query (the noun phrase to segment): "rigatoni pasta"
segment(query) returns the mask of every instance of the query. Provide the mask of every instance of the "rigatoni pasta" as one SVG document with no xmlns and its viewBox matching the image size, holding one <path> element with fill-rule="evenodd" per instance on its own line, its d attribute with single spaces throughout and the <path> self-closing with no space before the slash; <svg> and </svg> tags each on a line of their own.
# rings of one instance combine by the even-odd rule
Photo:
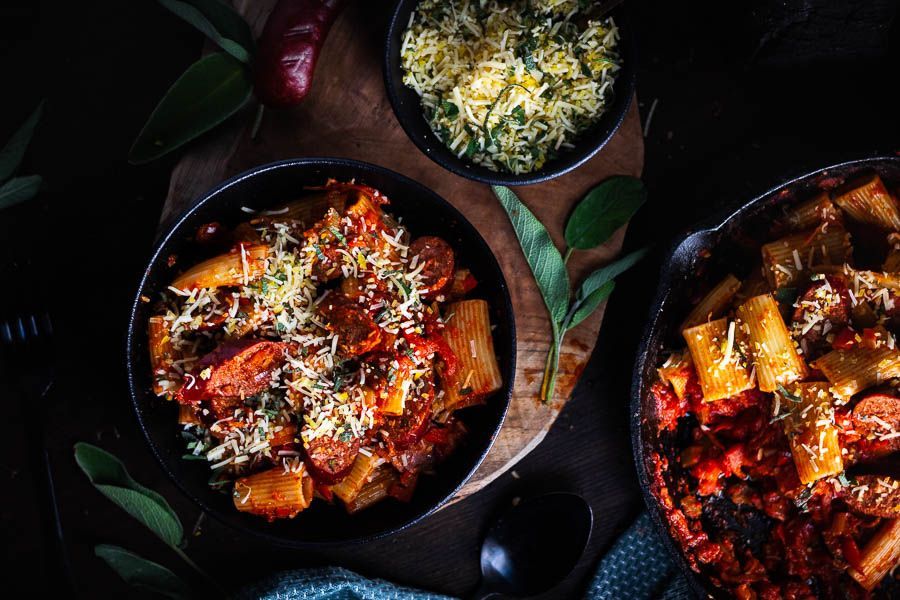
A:
<svg viewBox="0 0 900 600">
<path fill-rule="evenodd" d="M 691 291 L 712 283 L 712 290 L 680 321 L 672 318 L 667 345 L 680 333 L 687 347 L 668 348 L 650 388 L 651 409 L 642 423 L 643 441 L 653 440 L 648 461 L 649 487 L 689 565 L 720 589 L 714 596 L 745 598 L 892 598 L 900 556 L 900 485 L 892 469 L 900 451 L 900 236 L 896 226 L 897 206 L 881 179 L 871 174 L 841 186 L 830 172 L 823 188 L 794 201 L 793 190 L 785 190 L 773 199 L 791 205 L 749 217 L 738 232 L 729 228 L 721 245 L 699 255 Z M 861 236 L 866 242 L 856 253 L 852 243 Z M 759 247 L 762 265 L 753 256 Z M 888 230 L 887 245 L 879 244 Z"/>
<path fill-rule="evenodd" d="M 465 300 L 451 304 L 447 309 L 452 316 L 445 329 L 443 336 L 446 342 L 457 358 L 457 367 L 453 376 L 448 376 L 449 385 L 445 387 L 445 408 L 450 409 L 459 408 L 480 402 L 487 396 L 500 388 L 502 381 L 494 350 L 487 302 L 481 300 Z"/>
<path fill-rule="evenodd" d="M 293 517 L 308 507 L 312 500 L 314 483 L 304 468 L 286 470 L 277 467 L 240 478 L 235 481 L 232 497 L 234 506 L 238 511 L 250 513 L 272 519 Z"/>
<path fill-rule="evenodd" d="M 422 473 L 431 473 L 439 462 L 451 454 L 467 432 L 455 410 L 487 401 L 503 384 L 494 350 L 490 308 L 485 300 L 467 298 L 479 285 L 472 272 L 456 264 L 456 252 L 446 240 L 433 236 L 414 237 L 381 207 L 388 201 L 378 190 L 362 185 L 329 181 L 312 195 L 277 209 L 259 213 L 230 231 L 218 223 L 201 226 L 197 236 L 215 234 L 221 243 L 231 234 L 232 250 L 188 267 L 163 293 L 148 322 L 148 343 L 155 394 L 178 402 L 180 433 L 186 440 L 188 459 L 205 459 L 213 473 L 210 486 L 232 492 L 235 509 L 269 519 L 292 518 L 308 507 L 314 495 L 354 512 L 389 497 L 408 502 Z"/>
<path fill-rule="evenodd" d="M 763 245 L 761 249 L 766 276 L 771 287 L 779 288 L 794 284 L 805 274 L 821 272 L 821 266 L 842 265 L 850 258 L 851 248 L 849 234 L 836 222 L 823 228 L 818 227 L 810 230 L 791 234 L 780 239 Z"/>
<path fill-rule="evenodd" d="M 838 429 L 834 419 L 834 399 L 826 382 L 806 382 L 789 386 L 790 392 L 782 386 L 778 392 L 781 412 L 776 417 L 784 416 L 785 432 L 789 439 L 792 455 L 801 483 L 808 484 L 819 479 L 840 474 L 844 469 L 842 451 L 838 438 Z"/>
<path fill-rule="evenodd" d="M 682 334 L 686 342 L 702 388 L 704 401 L 711 402 L 732 396 L 753 387 L 753 382 L 745 359 L 736 343 L 736 323 L 723 318 L 683 330 Z"/>
<path fill-rule="evenodd" d="M 771 294 L 765 294 L 746 300 L 736 311 L 740 338 L 746 341 L 746 348 L 752 358 L 759 389 L 765 392 L 773 392 L 781 385 L 793 382 L 805 377 L 807 369 L 784 322 L 777 304 Z"/>
<path fill-rule="evenodd" d="M 731 274 L 727 274 L 725 278 L 710 290 L 691 311 L 681 325 L 682 330 L 711 320 L 720 317 L 730 304 L 732 300 L 741 288 L 741 281 Z"/>
<path fill-rule="evenodd" d="M 900 563 L 900 519 L 885 520 L 875 535 L 862 550 L 858 569 L 850 567 L 849 573 L 868 591 L 872 591 L 890 571 Z"/>
<path fill-rule="evenodd" d="M 859 392 L 895 377 L 900 377 L 900 349 L 892 349 L 886 346 L 878 348 L 866 348 L 860 347 L 843 350 L 843 349 L 834 350 L 815 361 L 812 365 L 824 374 L 830 382 L 832 393 L 839 398 L 846 400 Z"/>
<path fill-rule="evenodd" d="M 847 184 L 844 189 L 838 192 L 833 200 L 852 219 L 890 231 L 900 231 L 900 212 L 895 201 L 879 176 L 874 174 Z"/>
<path fill-rule="evenodd" d="M 249 244 L 239 243 L 236 249 L 226 254 L 217 256 L 202 262 L 189 269 L 174 280 L 171 287 L 184 292 L 205 288 L 245 285 L 255 281 L 265 272 L 265 265 L 268 249 L 264 244 Z"/>
</svg>

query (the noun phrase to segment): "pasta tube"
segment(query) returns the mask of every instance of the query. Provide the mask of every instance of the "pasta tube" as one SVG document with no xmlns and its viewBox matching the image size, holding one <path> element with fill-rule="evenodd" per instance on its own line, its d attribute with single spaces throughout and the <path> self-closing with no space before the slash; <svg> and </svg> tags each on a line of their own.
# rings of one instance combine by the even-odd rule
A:
<svg viewBox="0 0 900 600">
<path fill-rule="evenodd" d="M 834 202 L 853 219 L 857 221 L 892 231 L 900 231 L 900 212 L 895 201 L 878 175 L 871 176 L 849 183 L 835 197 Z"/>
<path fill-rule="evenodd" d="M 851 252 L 850 236 L 839 224 L 833 223 L 821 228 L 793 234 L 762 246 L 761 250 L 767 280 L 773 288 L 780 288 L 795 283 L 801 275 L 815 273 L 822 265 L 841 265 L 848 260 Z"/>
<path fill-rule="evenodd" d="M 805 230 L 827 222 L 834 221 L 838 214 L 837 210 L 826 191 L 793 207 L 786 213 L 783 221 L 786 226 L 792 230 L 797 231 Z"/>
<path fill-rule="evenodd" d="M 168 324 L 162 316 L 152 316 L 148 321 L 148 343 L 153 380 L 153 390 L 156 395 L 160 396 L 173 393 L 180 387 L 182 383 L 180 375 L 172 370 L 173 361 L 180 359 L 182 353 L 173 347 Z"/>
<path fill-rule="evenodd" d="M 196 265 L 175 279 L 172 284 L 174 288 L 185 291 L 203 288 L 242 285 L 261 277 L 265 271 L 265 264 L 268 251 L 267 246 L 262 244 L 251 245 L 240 243 L 237 250 L 211 258 Z"/>
<path fill-rule="evenodd" d="M 703 323 L 720 316 L 727 308 L 741 287 L 741 282 L 731 274 L 729 274 L 711 290 L 707 294 L 690 312 L 681 326 L 681 330 Z"/>
<path fill-rule="evenodd" d="M 885 347 L 873 348 L 858 347 L 846 350 L 834 350 L 812 363 L 813 367 L 821 371 L 831 383 L 831 391 L 838 398 L 845 401 L 858 392 L 883 382 L 891 378 L 900 376 L 900 350 Z"/>
<path fill-rule="evenodd" d="M 455 375 L 442 383 L 445 394 L 444 407 L 450 410 L 483 402 L 486 396 L 500 389 L 502 380 L 494 350 L 487 302 L 483 300 L 466 300 L 450 304 L 447 311 L 452 314 L 442 334 L 448 345 L 456 356 L 458 364 Z"/>
<path fill-rule="evenodd" d="M 705 401 L 709 402 L 729 397 L 751 388 L 753 384 L 743 356 L 740 354 L 735 337 L 736 324 L 723 318 L 686 329 L 682 332 L 696 369 Z"/>
<path fill-rule="evenodd" d="M 900 519 L 892 519 L 884 522 L 871 540 L 866 544 L 861 553 L 859 569 L 850 568 L 848 573 L 865 589 L 870 592 L 878 585 L 885 575 L 900 563 Z"/>
<path fill-rule="evenodd" d="M 392 486 L 399 483 L 399 476 L 396 470 L 387 465 L 383 465 L 375 471 L 370 480 L 362 487 L 354 498 L 350 501 L 345 503 L 346 510 L 351 514 L 363 509 L 371 506 L 387 497 Z"/>
<path fill-rule="evenodd" d="M 822 478 L 839 474 L 844 470 L 842 450 L 838 440 L 838 430 L 834 422 L 833 399 L 827 382 L 809 382 L 792 385 L 790 391 L 782 387 L 777 394 L 776 418 L 782 414 L 789 414 L 784 420 L 785 433 L 788 437 L 794 462 L 801 482 L 806 485 Z"/>
<path fill-rule="evenodd" d="M 805 377 L 807 370 L 805 363 L 799 355 L 775 300 L 771 294 L 763 294 L 749 299 L 737 309 L 737 317 L 741 334 L 745 338 L 756 369 L 756 377 L 761 391 L 774 392 L 780 385 L 784 385 Z"/>
<path fill-rule="evenodd" d="M 237 510 L 266 517 L 270 521 L 279 518 L 292 518 L 308 507 L 313 498 L 314 482 L 303 466 L 298 472 L 275 468 L 237 479 L 234 484 L 233 503 Z"/>
<path fill-rule="evenodd" d="M 360 452 L 357 456 L 350 472 L 345 478 L 331 488 L 332 493 L 345 503 L 351 503 L 359 494 L 361 489 L 368 483 L 378 466 L 385 461 L 376 456 L 372 455 L 368 455 Z"/>
</svg>

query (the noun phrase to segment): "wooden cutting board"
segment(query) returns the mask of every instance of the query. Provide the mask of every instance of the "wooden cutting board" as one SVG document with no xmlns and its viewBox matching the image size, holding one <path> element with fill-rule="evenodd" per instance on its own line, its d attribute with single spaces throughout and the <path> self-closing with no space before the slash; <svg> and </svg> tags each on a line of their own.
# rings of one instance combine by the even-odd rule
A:
<svg viewBox="0 0 900 600">
<path fill-rule="evenodd" d="M 454 499 L 459 500 L 477 491 L 514 465 L 540 443 L 568 399 L 593 350 L 603 314 L 603 306 L 567 335 L 561 355 L 559 374 L 552 405 L 542 405 L 538 399 L 542 372 L 552 336 L 547 312 L 506 215 L 488 187 L 451 174 L 423 155 L 405 135 L 394 115 L 384 89 L 381 65 L 384 35 L 392 2 L 353 2 L 332 29 L 318 64 L 311 93 L 302 105 L 288 111 L 267 111 L 256 139 L 249 139 L 254 109 L 249 109 L 190 147 L 174 169 L 161 220 L 163 224 L 186 209 L 212 187 L 232 175 L 264 163 L 293 157 L 329 156 L 353 158 L 384 166 L 421 182 L 455 205 L 478 229 L 497 256 L 511 292 L 518 338 L 517 371 L 511 406 L 499 437 L 478 471 Z M 564 222 L 574 203 L 594 185 L 609 176 L 619 174 L 640 176 L 643 163 L 643 140 L 635 101 L 618 133 L 596 157 L 572 173 L 547 183 L 515 189 L 520 197 L 543 222 L 561 248 Z M 625 231 L 620 231 L 604 246 L 592 251 L 575 253 L 569 263 L 573 282 L 579 282 L 586 274 L 618 255 Z M 235 5 L 258 35 L 276 0 L 236 0 Z"/>
</svg>

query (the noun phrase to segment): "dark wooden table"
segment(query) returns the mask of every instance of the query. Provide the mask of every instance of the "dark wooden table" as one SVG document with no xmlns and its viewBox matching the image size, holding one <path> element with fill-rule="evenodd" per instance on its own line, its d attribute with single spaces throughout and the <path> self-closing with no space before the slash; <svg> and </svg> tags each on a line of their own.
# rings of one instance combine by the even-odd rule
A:
<svg viewBox="0 0 900 600">
<path fill-rule="evenodd" d="M 663 3 L 636 7 L 641 59 L 639 93 L 644 120 L 655 106 L 647 133 L 645 177 L 652 200 L 633 223 L 626 246 L 653 244 L 657 252 L 617 286 L 596 351 L 572 400 L 544 442 L 515 469 L 478 494 L 389 539 L 374 544 L 317 552 L 294 552 L 264 546 L 209 520 L 200 523 L 187 552 L 229 589 L 278 569 L 334 564 L 426 589 L 460 595 L 474 588 L 478 577 L 478 547 L 486 525 L 516 498 L 549 490 L 574 490 L 586 496 L 595 513 L 595 527 L 589 548 L 574 574 L 545 597 L 578 597 L 600 555 L 643 508 L 631 456 L 627 410 L 632 362 L 667 239 L 719 203 L 736 199 L 794 172 L 842 158 L 897 149 L 900 130 L 895 98 L 886 91 L 898 68 L 897 27 L 887 24 L 861 44 L 834 44 L 836 54 L 791 61 L 791 27 L 779 28 L 782 37 L 759 46 L 761 26 L 771 27 L 779 16 L 745 13 L 710 2 L 692 3 L 682 12 Z M 198 520 L 199 512 L 164 476 L 147 451 L 129 406 L 124 379 L 123 352 L 127 305 L 151 245 L 172 159 L 137 169 L 124 163 L 128 146 L 162 92 L 195 57 L 202 39 L 155 3 L 72 3 L 28 2 L 0 7 L 0 63 L 4 79 L 0 139 L 5 139 L 42 96 L 48 98 L 46 114 L 23 171 L 43 174 L 48 186 L 37 202 L 0 213 L 0 316 L 36 299 L 53 308 L 59 332 L 58 378 L 52 397 L 53 415 L 46 423 L 68 549 L 79 593 L 92 598 L 130 591 L 91 551 L 97 543 L 116 543 L 164 564 L 189 578 L 191 574 L 166 547 L 96 492 L 73 464 L 71 446 L 80 439 L 101 445 L 123 458 L 136 478 L 166 496 L 189 528 Z M 23 404 L 11 388 L 12 372 L 0 365 L 0 393 L 7 415 L 0 462 L 4 494 L 0 522 L 4 534 L 3 563 L 14 572 L 45 574 L 8 579 L 7 586 L 31 590 L 57 582 L 60 574 L 46 571 L 24 430 L 34 425 L 34 408 Z M 24 278 L 10 278 L 12 263 L 28 259 L 46 266 Z"/>
</svg>

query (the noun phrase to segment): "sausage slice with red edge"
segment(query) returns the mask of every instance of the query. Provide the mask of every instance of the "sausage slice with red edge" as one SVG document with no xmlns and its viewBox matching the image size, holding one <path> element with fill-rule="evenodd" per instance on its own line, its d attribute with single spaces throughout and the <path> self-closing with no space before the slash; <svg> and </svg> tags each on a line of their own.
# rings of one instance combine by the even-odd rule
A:
<svg viewBox="0 0 900 600">
<path fill-rule="evenodd" d="M 285 360 L 285 353 L 289 345 L 283 342 L 257 339 L 241 339 L 222 343 L 214 351 L 200 359 L 193 373 L 176 394 L 176 399 L 182 404 L 193 404 L 200 401 L 215 398 L 244 398 L 258 393 L 269 387 L 273 371 L 282 365 Z M 208 377 L 204 377 L 204 372 L 209 368 Z"/>
<path fill-rule="evenodd" d="M 338 336 L 338 352 L 345 357 L 352 357 L 362 355 L 375 349 L 381 342 L 381 329 L 367 311 L 363 305 L 352 301 L 343 296 L 337 296 L 332 299 L 328 298 L 321 304 L 320 311 L 326 321 L 327 328 Z"/>
<path fill-rule="evenodd" d="M 358 438 L 352 437 L 346 440 L 336 439 L 326 435 L 314 439 L 304 446 L 306 454 L 306 464 L 313 478 L 318 482 L 330 484 L 337 483 L 348 475 L 359 452 L 360 442 Z"/>
<path fill-rule="evenodd" d="M 879 393 L 873 393 L 862 398 L 852 410 L 853 428 L 862 437 L 864 445 L 871 446 L 872 454 L 881 455 L 900 450 L 900 436 L 891 437 L 891 434 L 900 431 L 900 398 L 889 394 Z"/>
<path fill-rule="evenodd" d="M 873 475 L 857 475 L 851 485 L 843 487 L 841 491 L 841 497 L 852 510 L 867 515 L 893 519 L 900 518 L 900 481 L 887 476 Z"/>
<path fill-rule="evenodd" d="M 409 247 L 408 254 L 409 258 L 418 257 L 413 271 L 424 264 L 420 273 L 421 277 L 421 292 L 423 296 L 432 295 L 444 289 L 453 278 L 454 270 L 454 252 L 450 245 L 440 237 L 432 236 L 426 236 L 416 239 Z"/>
</svg>

